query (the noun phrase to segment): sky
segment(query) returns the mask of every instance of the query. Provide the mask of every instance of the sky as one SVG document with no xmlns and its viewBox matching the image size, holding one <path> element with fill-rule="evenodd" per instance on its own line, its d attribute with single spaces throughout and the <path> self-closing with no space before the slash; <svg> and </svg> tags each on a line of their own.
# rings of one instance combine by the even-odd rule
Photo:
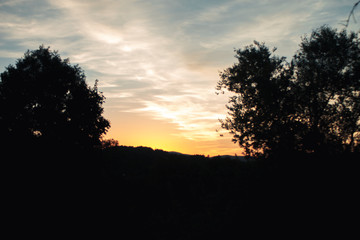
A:
<svg viewBox="0 0 360 240">
<path fill-rule="evenodd" d="M 230 93 L 216 95 L 216 85 L 219 80 L 219 73 L 236 62 L 234 50 L 250 44 L 255 40 L 265 43 L 270 49 L 277 47 L 276 55 L 286 56 L 289 61 L 297 49 L 302 36 L 325 24 L 339 29 L 343 29 L 342 23 L 346 20 L 355 0 L 266 0 L 259 1 L 249 0 L 43 0 L 0 0 L 0 72 L 4 71 L 6 66 L 12 64 L 28 50 L 35 50 L 42 44 L 58 51 L 62 59 L 69 58 L 71 64 L 79 64 L 86 74 L 88 84 L 93 85 L 99 78 L 99 89 L 105 96 L 104 115 L 111 123 L 111 127 L 105 138 L 113 138 L 119 141 L 119 145 L 136 146 L 145 146 L 168 151 L 215 156 L 220 155 L 242 155 L 242 150 L 231 141 L 232 136 L 220 127 L 219 119 L 225 119 L 227 112 L 226 106 Z M 351 20 L 349 30 L 359 31 L 359 24 Z M 356 9 L 355 15 L 359 20 L 360 10 Z"/>
</svg>

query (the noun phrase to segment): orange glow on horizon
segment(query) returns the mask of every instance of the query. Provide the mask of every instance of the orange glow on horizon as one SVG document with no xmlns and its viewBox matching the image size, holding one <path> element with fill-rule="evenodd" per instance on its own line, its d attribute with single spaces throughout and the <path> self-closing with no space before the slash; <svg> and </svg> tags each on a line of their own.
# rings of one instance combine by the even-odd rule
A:
<svg viewBox="0 0 360 240">
<path fill-rule="evenodd" d="M 153 149 L 158 149 L 166 151 L 172 151 L 192 155 L 196 154 L 208 156 L 229 155 L 243 155 L 241 150 L 237 145 L 232 143 L 230 136 L 224 137 L 212 138 L 212 136 L 205 140 L 191 139 L 184 137 L 183 131 L 179 129 L 177 125 L 164 120 L 156 119 L 141 113 L 127 112 L 122 112 L 119 118 L 119 113 L 108 108 L 105 112 L 105 117 L 111 121 L 111 127 L 108 132 L 104 137 L 106 140 L 112 138 L 118 141 L 120 145 L 137 147 L 138 146 L 149 147 Z"/>
</svg>

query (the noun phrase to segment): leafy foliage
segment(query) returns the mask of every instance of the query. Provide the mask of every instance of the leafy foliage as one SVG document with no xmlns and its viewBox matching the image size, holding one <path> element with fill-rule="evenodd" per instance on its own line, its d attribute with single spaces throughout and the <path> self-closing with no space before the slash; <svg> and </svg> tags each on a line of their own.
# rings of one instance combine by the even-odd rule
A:
<svg viewBox="0 0 360 240">
<path fill-rule="evenodd" d="M 307 123 L 307 130 L 304 134 L 304 145 L 305 149 L 315 150 L 323 147 L 328 151 L 334 148 L 341 152 L 341 147 L 354 148 L 360 139 L 359 133 L 360 129 L 360 43 L 358 35 L 354 33 L 347 35 L 346 30 L 338 33 L 329 28 L 323 27 L 317 31 L 313 32 L 310 38 L 304 38 L 300 46 L 300 51 L 294 56 L 293 65 L 294 63 L 296 82 L 296 110 L 300 118 Z"/>
<path fill-rule="evenodd" d="M 340 152 L 344 150 L 353 151 L 358 145 L 360 138 L 360 48 L 358 35 L 354 33 L 347 34 L 346 30 L 338 32 L 334 29 L 324 26 L 314 31 L 310 37 L 303 38 L 299 49 L 290 64 L 284 57 L 273 56 L 275 49 L 271 51 L 262 43 L 255 42 L 244 49 L 236 50 L 237 64 L 223 71 L 220 75 L 221 79 L 218 83 L 217 90 L 225 89 L 236 94 L 229 99 L 229 116 L 221 121 L 222 127 L 230 131 L 233 135 L 233 140 L 246 150 L 246 154 L 251 156 L 266 155 L 270 153 L 282 151 L 327 152 Z"/>
<path fill-rule="evenodd" d="M 105 97 L 97 90 L 97 80 L 94 87 L 88 87 L 85 75 L 83 71 L 78 65 L 71 66 L 68 59 L 62 60 L 58 53 L 42 46 L 37 50 L 31 51 L 27 51 L 23 58 L 17 60 L 15 66 L 9 65 L 1 75 L 0 90 L 0 109 L 1 107 L 0 120 L 1 138 L 6 141 L 10 141 L 18 139 L 29 142 L 50 142 L 54 144 L 63 144 L 81 146 L 93 146 L 99 144 L 101 136 L 105 133 L 110 126 L 109 122 L 102 115 L 103 111 L 102 104 L 104 103 Z"/>
</svg>

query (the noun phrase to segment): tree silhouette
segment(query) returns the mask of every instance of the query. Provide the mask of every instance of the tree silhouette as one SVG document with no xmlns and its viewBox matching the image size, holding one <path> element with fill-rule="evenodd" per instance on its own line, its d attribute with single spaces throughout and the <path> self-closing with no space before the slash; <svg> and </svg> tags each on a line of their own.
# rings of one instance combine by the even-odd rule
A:
<svg viewBox="0 0 360 240">
<path fill-rule="evenodd" d="M 86 78 L 82 69 L 77 65 L 70 65 L 69 59 L 62 60 L 58 53 L 41 45 L 37 50 L 26 52 L 23 58 L 17 60 L 15 66 L 9 65 L 1 75 L 0 90 L 0 128 L 2 140 L 12 143 L 19 140 L 25 144 L 37 142 L 81 147 L 92 147 L 99 144 L 102 136 L 110 126 L 109 122 L 102 116 L 103 110 L 102 105 L 105 99 L 102 93 L 97 90 L 97 80 L 93 88 L 86 85 Z"/>
<path fill-rule="evenodd" d="M 224 71 L 220 75 L 221 79 L 218 83 L 217 90 L 226 89 L 236 94 L 229 99 L 229 116 L 221 121 L 222 127 L 230 131 L 233 135 L 233 140 L 245 149 L 247 155 L 253 156 L 264 155 L 278 151 L 333 152 L 354 151 L 360 140 L 360 43 L 358 35 L 354 33 L 347 34 L 345 30 L 338 32 L 334 29 L 325 26 L 313 31 L 310 37 L 303 38 L 299 49 L 290 64 L 285 58 L 272 55 L 275 50 L 271 51 L 263 44 L 257 43 L 235 51 L 238 63 Z"/>
<path fill-rule="evenodd" d="M 116 147 L 120 145 L 119 144 L 118 140 L 112 139 L 112 138 L 110 139 L 105 139 L 101 141 L 101 148 L 104 149 L 112 147 Z"/>
<path fill-rule="evenodd" d="M 323 27 L 313 32 L 309 38 L 304 38 L 300 45 L 300 49 L 294 57 L 293 62 L 295 70 L 296 88 L 296 111 L 298 115 L 306 124 L 306 130 L 303 134 L 303 144 L 305 149 L 317 151 L 317 150 L 332 151 L 335 149 L 341 151 L 343 147 L 353 149 L 360 139 L 359 133 L 360 129 L 360 43 L 358 35 L 354 33 L 347 35 L 346 31 L 337 32 L 327 27 Z"/>
</svg>

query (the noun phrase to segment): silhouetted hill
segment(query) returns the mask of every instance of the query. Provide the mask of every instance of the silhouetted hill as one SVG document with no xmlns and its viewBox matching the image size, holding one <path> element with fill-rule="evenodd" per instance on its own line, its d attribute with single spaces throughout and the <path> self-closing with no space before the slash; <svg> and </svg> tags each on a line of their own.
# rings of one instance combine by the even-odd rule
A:
<svg viewBox="0 0 360 240">
<path fill-rule="evenodd" d="M 144 233 L 151 233 L 159 239 L 194 239 L 189 236 L 221 236 L 225 233 L 236 232 L 240 225 L 245 226 L 271 226 L 279 224 L 284 228 L 295 231 L 299 231 L 301 219 L 305 217 L 308 224 L 314 224 L 319 220 L 326 222 L 334 217 L 342 214 L 340 210 L 355 205 L 354 198 L 355 183 L 359 180 L 357 170 L 359 170 L 356 156 L 337 157 L 324 159 L 310 155 L 292 155 L 274 156 L 268 159 L 247 161 L 237 161 L 230 157 L 218 157 L 210 158 L 200 155 L 187 155 L 162 151 L 143 147 L 122 147 L 107 148 L 103 152 L 103 165 L 102 174 L 107 191 L 111 211 L 120 212 L 128 221 L 130 226 L 140 226 Z M 344 201 L 344 197 L 349 200 Z"/>
<path fill-rule="evenodd" d="M 11 190 L 6 196 L 16 207 L 11 208 L 30 216 L 41 216 L 45 219 L 63 219 L 69 223 L 105 221 L 118 229 L 124 237 L 127 234 L 154 239 L 199 239 L 212 237 L 226 238 L 226 234 L 239 236 L 252 227 L 277 231 L 279 228 L 298 233 L 304 232 L 303 223 L 318 227 L 319 220 L 329 226 L 355 213 L 358 202 L 357 191 L 359 179 L 359 158 L 355 155 L 322 158 L 304 154 L 286 154 L 265 159 L 245 161 L 224 157 L 207 158 L 201 155 L 192 155 L 176 154 L 144 147 L 128 147 L 122 146 L 89 151 L 71 149 L 65 150 L 58 147 L 43 149 L 27 149 L 22 155 L 22 160 L 18 159 L 4 168 L 7 188 Z M 21 151 L 14 149 L 13 155 L 19 155 Z M 37 155 L 37 159 L 30 158 Z"/>
</svg>

